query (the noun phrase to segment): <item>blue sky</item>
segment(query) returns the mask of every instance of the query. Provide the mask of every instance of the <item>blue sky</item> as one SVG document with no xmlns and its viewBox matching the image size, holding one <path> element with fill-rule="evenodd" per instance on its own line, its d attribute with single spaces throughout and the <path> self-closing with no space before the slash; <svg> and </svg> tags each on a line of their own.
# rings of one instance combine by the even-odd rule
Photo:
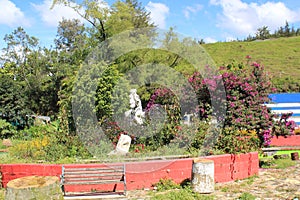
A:
<svg viewBox="0 0 300 200">
<path fill-rule="evenodd" d="M 203 39 L 207 42 L 228 41 L 238 38 L 243 39 L 247 37 L 249 33 L 254 34 L 258 27 L 267 26 L 272 32 L 280 26 L 284 26 L 286 21 L 298 28 L 300 25 L 300 1 L 292 0 L 259 0 L 255 1 L 251 0 L 173 0 L 140 0 L 143 6 L 150 12 L 153 22 L 163 29 L 167 29 L 174 26 L 176 31 L 185 35 L 198 39 Z M 56 34 L 58 22 L 62 17 L 67 18 L 79 18 L 71 9 L 61 6 L 57 6 L 52 10 L 49 9 L 53 0 L 0 0 L 0 50 L 5 47 L 4 38 L 5 34 L 9 34 L 19 26 L 22 26 L 29 35 L 39 38 L 40 44 L 48 47 L 52 44 Z M 113 4 L 114 0 L 107 0 L 108 7 Z"/>
</svg>

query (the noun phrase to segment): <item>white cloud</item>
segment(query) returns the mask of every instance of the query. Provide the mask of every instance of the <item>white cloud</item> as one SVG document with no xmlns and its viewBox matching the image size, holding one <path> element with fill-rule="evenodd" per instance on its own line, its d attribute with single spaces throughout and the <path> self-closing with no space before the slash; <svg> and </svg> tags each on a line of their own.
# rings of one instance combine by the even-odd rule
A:
<svg viewBox="0 0 300 200">
<path fill-rule="evenodd" d="M 300 13 L 292 10 L 286 7 L 284 3 L 280 2 L 267 2 L 263 4 L 251 3 L 246 3 L 239 0 L 210 0 L 211 5 L 222 6 L 222 14 L 219 14 L 219 21 L 217 26 L 225 29 L 228 31 L 234 32 L 240 35 L 250 34 L 254 34 L 259 27 L 267 26 L 272 32 L 281 26 L 284 26 L 286 21 L 290 23 L 299 22 L 300 20 Z"/>
<path fill-rule="evenodd" d="M 227 36 L 225 39 L 226 42 L 238 41 L 236 40 L 238 39 L 232 36 Z"/>
<path fill-rule="evenodd" d="M 62 4 L 55 5 L 53 9 L 50 9 L 52 5 L 52 0 L 44 0 L 42 4 L 36 4 L 32 3 L 32 6 L 38 11 L 41 16 L 42 21 L 48 26 L 55 27 L 57 27 L 60 20 L 61 21 L 63 18 L 68 19 L 81 19 L 83 22 L 83 19 L 79 16 L 80 15 L 73 10 L 73 9 L 66 6 Z"/>
<path fill-rule="evenodd" d="M 153 22 L 160 28 L 165 28 L 166 26 L 166 18 L 169 13 L 169 9 L 165 4 L 159 3 L 154 3 L 150 1 L 145 7 L 148 12 L 150 12 L 150 16 Z"/>
<path fill-rule="evenodd" d="M 205 38 L 204 39 L 205 43 L 216 43 L 217 41 L 217 40 L 211 37 L 207 37 Z"/>
<path fill-rule="evenodd" d="M 30 26 L 30 22 L 25 16 L 23 12 L 12 2 L 8 0 L 0 0 L 0 6 L 1 10 L 0 15 L 0 24 L 2 24 L 7 25 L 11 27 L 19 26 L 23 26 L 27 27 Z"/>
<path fill-rule="evenodd" d="M 189 18 L 191 13 L 192 13 L 194 14 L 203 9 L 203 6 L 201 4 L 197 4 L 194 6 L 189 6 L 185 7 L 185 9 L 183 11 L 185 18 L 189 19 L 187 18 Z"/>
</svg>

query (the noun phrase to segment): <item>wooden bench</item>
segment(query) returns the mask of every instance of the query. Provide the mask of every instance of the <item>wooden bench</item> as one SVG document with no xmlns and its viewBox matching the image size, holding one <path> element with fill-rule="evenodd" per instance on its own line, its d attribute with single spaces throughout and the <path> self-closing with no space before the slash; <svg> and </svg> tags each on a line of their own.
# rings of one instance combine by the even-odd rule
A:
<svg viewBox="0 0 300 200">
<path fill-rule="evenodd" d="M 66 185 L 90 185 L 111 184 L 115 184 L 112 192 L 116 192 L 116 187 L 118 183 L 123 183 L 124 187 L 124 193 L 122 194 L 126 195 L 126 183 L 125 168 L 125 164 L 123 165 L 116 165 L 97 167 L 90 167 L 82 168 L 70 167 L 62 166 L 61 183 L 61 188 L 65 196 L 67 192 L 66 192 L 65 188 Z"/>
</svg>

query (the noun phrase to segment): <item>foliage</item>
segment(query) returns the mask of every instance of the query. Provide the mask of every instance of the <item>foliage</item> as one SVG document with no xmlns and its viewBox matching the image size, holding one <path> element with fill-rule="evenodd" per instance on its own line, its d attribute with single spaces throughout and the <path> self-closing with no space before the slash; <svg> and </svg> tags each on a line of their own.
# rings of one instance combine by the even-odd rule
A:
<svg viewBox="0 0 300 200">
<path fill-rule="evenodd" d="M 0 119 L 0 139 L 5 139 L 13 136 L 17 133 L 14 127 L 9 123 L 4 120 Z"/>
<path fill-rule="evenodd" d="M 220 135 L 215 151 L 222 150 L 226 152 L 245 152 L 256 148 L 258 139 L 266 145 L 273 135 L 288 135 L 294 126 L 284 118 L 273 125 L 273 116 L 263 103 L 268 102 L 267 95 L 271 90 L 270 76 L 264 73 L 262 66 L 254 62 L 252 66 L 234 63 L 217 71 L 221 76 L 214 76 L 215 72 L 210 68 L 205 69 L 207 74 L 194 73 L 195 69 L 185 60 L 179 56 L 170 52 L 175 49 L 183 53 L 187 49 L 179 49 L 181 43 L 190 44 L 196 42 L 188 38 L 181 40 L 174 32 L 172 28 L 167 32 L 161 42 L 165 50 L 143 49 L 122 55 L 109 64 L 105 61 L 85 68 L 85 60 L 94 47 L 108 38 L 127 30 L 139 28 L 153 28 L 146 37 L 141 38 L 143 43 L 154 44 L 155 26 L 150 19 L 150 13 L 136 0 L 117 1 L 109 8 L 106 3 L 95 0 L 77 2 L 72 0 L 53 0 L 53 6 L 62 2 L 73 9 L 91 25 L 87 27 L 78 20 L 62 20 L 57 27 L 57 35 L 54 41 L 54 47 L 48 48 L 40 47 L 38 39 L 28 35 L 24 29 L 20 27 L 5 36 L 6 46 L 1 57 L 0 78 L 0 120 L 1 138 L 11 137 L 24 141 L 14 147 L 13 155 L 22 158 L 53 160 L 65 157 L 84 157 L 90 155 L 80 141 L 80 133 L 90 133 L 86 139 L 88 143 L 94 143 L 102 147 L 97 151 L 106 152 L 110 143 L 116 145 L 120 133 L 132 136 L 132 148 L 136 153 L 160 150 L 165 152 L 174 147 L 184 148 L 188 153 L 195 153 L 202 147 L 205 136 L 208 132 L 209 122 L 213 116 L 220 120 L 225 118 L 225 129 Z M 280 78 L 273 80 L 279 91 L 300 91 L 298 77 L 289 78 L 285 73 L 291 76 L 297 75 L 299 38 L 281 39 L 259 43 L 241 42 L 221 44 L 203 44 L 219 65 L 237 60 L 243 60 L 245 54 L 251 52 L 253 58 L 271 67 L 269 71 L 278 71 Z M 177 86 L 182 78 L 165 71 L 156 70 L 162 66 L 146 65 L 148 63 L 157 63 L 190 77 L 189 82 L 194 86 L 199 106 L 197 111 L 201 119 L 192 126 L 181 125 L 181 120 L 185 112 L 194 112 L 193 108 L 180 107 L 181 99 L 177 99 L 179 95 L 173 90 L 164 88 L 160 83 L 155 82 L 161 74 L 167 74 L 163 78 L 166 83 Z M 137 87 L 143 106 L 147 110 L 148 118 L 142 126 L 124 130 L 115 124 L 113 117 L 120 117 L 127 108 L 129 85 Z M 218 102 L 218 95 L 212 96 L 210 91 L 214 91 L 218 94 L 220 84 L 223 80 L 227 95 L 227 117 L 212 112 L 212 100 Z M 54 120 L 58 119 L 59 123 L 55 125 L 30 126 L 27 117 L 32 115 L 50 116 Z M 165 110 L 167 117 L 165 121 L 156 124 L 150 120 L 150 110 L 159 104 Z M 108 144 L 91 135 L 98 130 L 91 128 L 91 124 L 97 126 L 102 124 L 105 128 L 104 133 L 109 139 Z M 286 27 L 279 27 L 278 36 L 291 36 L 299 33 L 286 23 Z M 268 26 L 258 30 L 257 37 L 264 39 L 269 37 Z M 87 112 L 93 108 L 87 117 L 73 119 L 74 112 Z M 190 96 L 179 90 L 184 101 L 191 102 Z M 86 122 L 84 127 L 75 127 L 76 120 Z M 124 39 L 119 46 L 129 48 L 130 43 Z M 286 47 L 274 52 L 275 46 L 285 43 Z M 119 50 L 107 47 L 108 56 Z M 135 74 L 132 69 L 145 64 L 145 68 L 138 68 L 139 74 Z M 97 119 L 91 122 L 86 119 L 96 114 Z M 74 108 L 71 103 L 78 100 L 78 108 Z M 287 58 L 290 62 L 282 64 L 282 57 Z M 225 102 L 220 102 L 220 108 L 225 110 Z M 88 95 L 85 89 L 95 89 Z M 246 61 L 249 65 L 252 58 L 248 56 Z M 161 148 L 169 144 L 171 148 Z M 149 127 L 152 122 L 156 127 Z M 282 66 L 289 70 L 285 72 Z M 128 77 L 133 80 L 127 82 Z"/>
<path fill-rule="evenodd" d="M 285 169 L 292 166 L 296 165 L 296 162 L 292 160 L 289 158 L 280 159 L 268 158 L 262 158 L 261 160 L 260 158 L 259 164 L 261 168 L 268 168 L 281 169 Z"/>
<path fill-rule="evenodd" d="M 245 41 L 262 40 L 273 38 L 284 37 L 288 37 L 299 36 L 300 34 L 300 28 L 295 29 L 293 25 L 291 28 L 289 24 L 286 20 L 285 26 L 283 28 L 282 26 L 273 32 L 275 33 L 270 33 L 270 31 L 267 26 L 263 26 L 263 27 L 257 29 L 256 35 L 254 36 L 249 35 Z"/>
<path fill-rule="evenodd" d="M 20 128 L 24 128 L 26 125 L 25 117 L 26 119 L 26 114 L 30 114 L 27 109 L 26 106 L 26 99 L 27 99 L 24 93 L 24 87 L 23 82 L 19 82 L 15 80 L 14 81 L 14 76 L 12 72 L 10 70 L 8 65 L 6 65 L 2 68 L 0 68 L 0 99 L 1 103 L 0 112 L 0 118 L 5 120 L 10 123 L 14 124 L 16 127 Z"/>
<path fill-rule="evenodd" d="M 128 102 L 129 90 L 130 90 L 128 82 L 122 81 L 122 76 L 116 68 L 116 65 L 110 65 L 102 72 L 101 77 L 97 80 L 98 84 L 96 92 L 97 93 L 96 98 L 96 113 L 98 120 L 101 124 L 106 118 L 110 118 L 114 115 L 116 117 L 117 116 L 124 115 L 124 113 L 129 107 L 129 100 Z"/>
<path fill-rule="evenodd" d="M 264 72 L 264 68 L 257 63 L 253 63 L 251 71 L 245 69 L 243 64 L 237 64 L 233 63 L 219 69 L 220 76 L 205 76 L 208 78 L 203 78 L 199 73 L 195 73 L 189 80 L 197 92 L 199 104 L 199 112 L 200 118 L 206 119 L 212 114 L 211 105 L 212 102 L 220 102 L 217 100 L 218 96 L 212 95 L 220 89 L 218 85 L 223 83 L 226 91 L 226 100 L 227 106 L 223 132 L 221 135 L 225 136 L 220 141 L 226 140 L 230 141 L 237 136 L 236 130 L 254 130 L 262 143 L 264 142 L 263 137 L 264 131 L 268 130 L 273 124 L 273 115 L 270 110 L 270 109 L 263 105 L 265 103 L 269 101 L 268 96 L 269 92 L 272 91 L 272 86 L 268 77 Z M 227 138 L 231 134 L 233 138 Z M 216 117 L 221 117 L 218 113 Z M 221 79 L 224 82 L 220 82 Z M 242 151 L 242 149 L 237 149 Z"/>
<path fill-rule="evenodd" d="M 153 186 L 157 188 L 156 190 L 159 191 L 163 191 L 173 189 L 179 189 L 180 187 L 180 185 L 176 183 L 171 179 L 165 178 L 161 178 L 157 184 L 156 182 Z"/>
<path fill-rule="evenodd" d="M 247 192 L 245 192 L 241 195 L 240 196 L 238 199 L 239 200 L 254 200 L 257 198 L 255 196 Z"/>
<path fill-rule="evenodd" d="M 154 27 L 154 25 L 151 21 L 150 17 L 150 13 L 145 10 L 146 9 L 141 6 L 141 3 L 136 0 L 128 0 L 124 1 L 116 1 L 112 6 L 110 12 L 110 16 L 108 19 L 105 23 L 105 28 L 107 36 L 109 37 L 127 30 L 143 28 Z"/>
<path fill-rule="evenodd" d="M 256 34 L 256 38 L 254 39 L 258 39 L 262 40 L 270 38 L 270 32 L 267 26 L 263 26 L 262 28 L 258 28 Z"/>
<path fill-rule="evenodd" d="M 275 136 L 285 136 L 294 134 L 295 129 L 296 125 L 296 124 L 293 120 L 289 120 L 293 113 L 285 113 L 281 115 L 279 120 L 275 122 L 271 130 L 269 131 L 272 131 L 272 135 Z"/>
<path fill-rule="evenodd" d="M 187 125 L 183 124 L 179 126 L 176 127 L 177 131 L 175 134 L 175 138 L 171 141 L 172 144 L 176 144 L 178 148 L 182 148 L 188 153 L 193 155 L 198 156 L 200 152 L 199 152 L 203 147 L 205 136 L 208 135 L 210 124 L 204 121 L 199 121 L 201 120 L 194 119 L 192 124 L 191 125 Z"/>
<path fill-rule="evenodd" d="M 285 169 L 289 167 L 297 165 L 295 164 L 297 163 L 289 158 L 287 159 L 279 159 L 275 160 L 274 168 L 279 169 Z"/>
<path fill-rule="evenodd" d="M 255 134 L 247 135 L 249 134 L 244 134 L 244 131 L 240 131 L 236 129 L 233 127 L 225 127 L 219 135 L 216 143 L 214 148 L 217 150 L 221 150 L 225 153 L 235 154 L 236 153 L 245 153 L 258 150 L 260 146 L 260 141 L 257 136 L 255 130 L 253 133 Z"/>
<path fill-rule="evenodd" d="M 121 135 L 122 134 L 127 135 L 128 133 L 121 129 L 116 122 L 108 120 L 105 120 L 102 124 L 102 125 L 104 132 L 104 133 L 109 140 L 110 141 L 112 142 L 114 146 L 116 146 L 119 138 Z"/>
<path fill-rule="evenodd" d="M 83 146 L 78 137 L 74 136 L 66 136 L 62 134 L 57 128 L 56 124 L 49 124 L 51 125 L 46 125 L 32 126 L 22 132 L 23 136 L 21 136 L 19 142 L 15 144 L 11 147 L 9 152 L 11 156 L 21 159 L 36 160 L 53 161 L 69 157 L 80 157 L 84 158 L 90 156 L 86 149 Z"/>
<path fill-rule="evenodd" d="M 292 113 L 285 113 L 281 115 L 279 120 L 273 123 L 272 127 L 270 129 L 266 130 L 263 131 L 264 146 L 269 146 L 271 143 L 272 138 L 275 136 L 286 136 L 294 134 L 296 124 L 293 120 L 289 120 L 289 119 L 292 115 Z"/>
<path fill-rule="evenodd" d="M 30 141 L 24 141 L 11 147 L 10 151 L 9 152 L 11 156 L 15 156 L 15 157 L 28 159 L 41 160 L 41 159 L 46 157 L 46 154 L 45 149 L 48 144 L 49 146 L 49 139 L 48 137 L 45 137 L 41 138 L 36 138 Z"/>
<path fill-rule="evenodd" d="M 74 52 L 76 48 L 81 48 L 84 44 L 85 33 L 85 29 L 84 25 L 80 23 L 81 22 L 77 19 L 68 20 L 66 19 L 62 19 L 64 20 L 60 21 L 57 30 L 57 37 L 54 41 L 56 48 L 65 51 L 70 52 Z"/>
<path fill-rule="evenodd" d="M 75 76 L 71 75 L 68 74 L 61 82 L 61 88 L 58 94 L 59 99 L 58 103 L 59 107 L 59 112 L 58 114 L 60 118 L 60 125 L 62 129 L 66 135 L 71 135 L 75 134 L 75 125 L 73 117 L 72 108 L 72 97 L 73 87 L 75 80 Z M 73 74 L 77 74 L 77 72 L 73 70 Z"/>
<path fill-rule="evenodd" d="M 178 130 L 181 118 L 180 110 L 180 106 L 172 91 L 169 90 L 165 88 L 158 88 L 151 97 L 147 105 L 146 110 L 149 115 L 151 109 L 156 105 L 160 105 L 164 108 L 166 112 L 167 118 L 163 126 L 153 137 L 154 141 L 148 141 L 148 145 L 150 143 L 154 149 L 163 145 L 169 144 L 175 137 L 175 135 Z"/>
<path fill-rule="evenodd" d="M 150 198 L 152 199 L 156 199 L 158 200 L 163 199 L 182 200 L 194 200 L 192 199 L 207 200 L 214 199 L 214 197 L 209 195 L 201 195 L 198 193 L 193 192 L 190 186 L 185 186 L 181 187 L 180 185 L 176 183 L 171 179 L 163 178 L 165 179 L 160 179 L 160 181 L 152 186 L 156 187 L 158 192 L 165 191 L 167 191 L 162 194 L 155 194 Z"/>
<path fill-rule="evenodd" d="M 4 188 L 0 188 L 0 199 L 4 199 L 5 195 L 5 189 Z"/>
</svg>

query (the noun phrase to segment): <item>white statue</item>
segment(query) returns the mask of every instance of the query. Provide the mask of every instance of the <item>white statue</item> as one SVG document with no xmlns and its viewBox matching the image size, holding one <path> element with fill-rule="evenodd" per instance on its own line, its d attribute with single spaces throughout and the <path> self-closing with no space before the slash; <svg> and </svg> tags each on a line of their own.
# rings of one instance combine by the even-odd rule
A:
<svg viewBox="0 0 300 200">
<path fill-rule="evenodd" d="M 125 114 L 126 117 L 133 117 L 134 121 L 139 124 L 142 124 L 143 122 L 143 118 L 145 117 L 145 113 L 142 109 L 142 106 L 141 101 L 138 94 L 136 89 L 131 89 L 130 91 L 129 100 L 130 106 L 130 110 L 126 111 Z"/>
<path fill-rule="evenodd" d="M 121 134 L 119 139 L 115 150 L 111 151 L 108 155 L 126 155 L 129 151 L 129 150 L 131 143 L 131 137 L 127 135 Z"/>
<path fill-rule="evenodd" d="M 117 144 L 116 151 L 124 154 L 128 153 L 130 147 L 131 141 L 131 137 L 127 135 L 121 134 L 120 138 L 119 139 Z"/>
</svg>

